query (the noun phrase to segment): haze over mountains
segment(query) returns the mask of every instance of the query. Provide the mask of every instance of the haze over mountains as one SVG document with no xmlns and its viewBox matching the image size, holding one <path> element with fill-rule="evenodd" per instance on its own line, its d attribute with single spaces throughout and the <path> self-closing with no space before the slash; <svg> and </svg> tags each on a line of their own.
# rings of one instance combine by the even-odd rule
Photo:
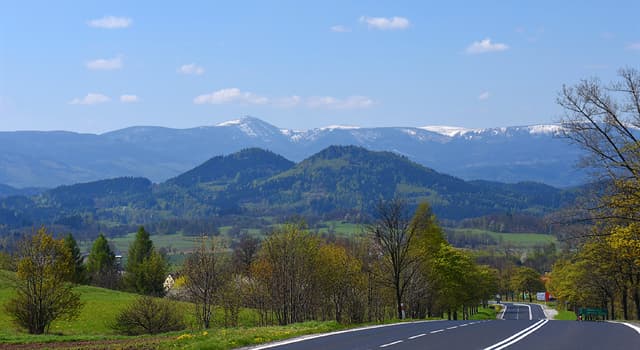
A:
<svg viewBox="0 0 640 350">
<path fill-rule="evenodd" d="M 59 131 L 51 132 L 22 131 L 16 132 L 0 132 L 0 183 L 16 187 L 49 187 L 123 176 L 138 176 L 148 178 L 154 182 L 162 182 L 194 167 L 215 155 L 232 153 L 248 147 L 257 147 L 270 150 L 292 161 L 299 161 L 332 145 L 357 145 L 371 150 L 392 151 L 430 168 L 468 180 L 480 179 L 512 183 L 523 181 L 534 181 L 562 187 L 585 183 L 584 173 L 574 167 L 582 152 L 558 136 L 559 126 L 549 125 L 479 129 L 469 129 L 439 126 L 366 128 L 337 126 L 300 131 L 279 128 L 256 118 L 247 117 L 216 125 L 186 129 L 175 129 L 160 127 L 132 127 L 98 135 Z"/>
</svg>

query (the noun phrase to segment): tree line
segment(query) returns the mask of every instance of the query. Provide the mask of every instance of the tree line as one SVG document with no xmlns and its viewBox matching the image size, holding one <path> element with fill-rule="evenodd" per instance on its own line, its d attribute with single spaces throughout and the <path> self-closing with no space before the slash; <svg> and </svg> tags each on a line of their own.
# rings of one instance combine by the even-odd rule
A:
<svg viewBox="0 0 640 350">
<path fill-rule="evenodd" d="M 193 302 L 195 315 L 201 327 L 209 328 L 215 308 L 223 310 L 225 326 L 237 326 L 241 308 L 253 309 L 259 316 L 261 325 L 286 324 L 311 320 L 335 320 L 341 323 L 377 322 L 397 318 L 447 317 L 451 319 L 468 319 L 498 291 L 498 275 L 496 270 L 484 265 L 478 265 L 469 253 L 449 245 L 429 206 L 423 202 L 413 214 L 403 200 L 393 200 L 379 203 L 376 219 L 365 229 L 367 233 L 350 239 L 318 236 L 300 222 L 281 225 L 261 240 L 244 234 L 233 247 L 226 247 L 220 237 L 204 236 L 176 274 L 176 284 L 167 297 Z M 101 234 L 94 242 L 86 259 L 82 257 L 73 236 L 57 239 L 44 227 L 21 242 L 14 258 L 17 295 L 7 303 L 6 310 L 18 324 L 32 333 L 45 333 L 53 320 L 76 317 L 82 307 L 80 296 L 73 287 L 78 284 L 88 284 L 115 289 L 121 289 L 152 297 L 164 297 L 167 291 L 163 283 L 168 273 L 168 264 L 164 256 L 158 252 L 144 227 L 140 227 L 130 248 L 122 272 L 105 236 Z M 126 322 L 147 312 L 169 316 L 168 304 L 157 304 L 157 299 L 141 297 L 136 304 L 126 308 L 118 318 L 119 322 Z M 125 324 L 113 327 L 126 333 L 132 330 Z M 34 290 L 33 282 L 42 287 Z"/>
<path fill-rule="evenodd" d="M 570 308 L 587 307 L 606 308 L 610 318 L 640 319 L 640 204 L 640 85 L 640 71 L 632 68 L 620 69 L 617 81 L 606 84 L 597 79 L 586 79 L 573 86 L 565 86 L 559 95 L 558 102 L 567 112 L 562 122 L 564 136 L 585 150 L 586 156 L 583 163 L 591 169 L 599 186 L 593 190 L 594 194 L 570 218 L 573 222 L 590 224 L 567 235 L 567 240 L 572 243 L 572 249 L 554 266 L 549 287 L 562 303 Z"/>
</svg>

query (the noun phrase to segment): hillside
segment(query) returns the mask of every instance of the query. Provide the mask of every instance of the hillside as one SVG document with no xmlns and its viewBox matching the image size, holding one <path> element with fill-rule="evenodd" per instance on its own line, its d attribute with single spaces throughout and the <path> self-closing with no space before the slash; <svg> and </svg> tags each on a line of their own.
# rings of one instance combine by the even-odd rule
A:
<svg viewBox="0 0 640 350">
<path fill-rule="evenodd" d="M 190 170 L 174 178 L 168 180 L 166 184 L 173 184 L 185 187 L 191 187 L 199 184 L 210 183 L 222 185 L 235 184 L 242 184 L 264 178 L 270 177 L 287 170 L 296 164 L 272 152 L 256 148 L 242 150 L 227 156 L 217 156 Z"/>
<path fill-rule="evenodd" d="M 476 181 L 470 182 L 426 168 L 406 158 L 390 152 L 373 152 L 360 147 L 350 146 L 332 146 L 301 162 L 290 170 L 264 181 L 254 189 L 269 201 L 271 207 L 283 206 L 283 212 L 293 206 L 297 212 L 312 214 L 341 210 L 370 211 L 381 198 L 405 197 L 411 204 L 425 200 L 432 204 L 435 213 L 442 218 L 459 219 L 484 215 L 499 212 L 526 212 L 534 214 L 541 214 L 567 203 L 573 199 L 573 195 L 546 185 L 528 183 L 506 184 Z"/>
<path fill-rule="evenodd" d="M 230 215 L 249 217 L 302 215 L 328 217 L 337 219 L 370 214 L 378 200 L 404 197 L 412 204 L 427 200 L 440 218 L 458 220 L 491 214 L 512 213 L 544 215 L 574 201 L 575 193 L 536 183 L 507 184 L 483 181 L 467 181 L 432 170 L 394 153 L 370 151 L 357 146 L 332 146 L 296 164 L 274 153 L 258 149 L 247 149 L 232 155 L 215 157 L 186 173 L 160 184 L 153 184 L 146 178 L 119 178 L 59 187 L 34 196 L 14 196 L 0 200 L 0 229 L 4 232 L 41 224 L 61 226 L 61 229 L 91 233 L 114 230 L 125 234 L 137 225 L 172 221 L 174 226 L 184 226 L 191 222 L 199 223 L 192 229 L 211 228 L 212 220 Z"/>
<path fill-rule="evenodd" d="M 467 180 L 480 179 L 514 183 L 524 181 L 542 182 L 556 186 L 569 186 L 584 183 L 585 174 L 574 167 L 582 154 L 578 149 L 559 137 L 560 131 L 557 126 L 549 125 L 479 129 L 469 129 L 433 126 L 419 127 L 387 127 L 369 128 L 334 126 L 300 131 L 280 128 L 256 118 L 247 117 L 210 126 L 183 129 L 143 126 L 126 128 L 98 135 L 67 132 L 0 132 L 0 182 L 15 187 L 52 187 L 116 177 L 144 177 L 158 183 L 175 177 L 204 162 L 213 155 L 227 155 L 252 147 L 268 149 L 292 161 L 300 161 L 332 145 L 355 145 L 378 151 L 390 151 L 403 155 L 424 166 Z"/>
</svg>

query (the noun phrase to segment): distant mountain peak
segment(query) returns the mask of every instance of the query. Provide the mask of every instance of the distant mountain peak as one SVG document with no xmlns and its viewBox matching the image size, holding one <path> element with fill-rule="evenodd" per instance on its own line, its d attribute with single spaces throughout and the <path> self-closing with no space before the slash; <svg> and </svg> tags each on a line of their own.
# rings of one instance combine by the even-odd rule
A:
<svg viewBox="0 0 640 350">
<path fill-rule="evenodd" d="M 479 132 L 484 129 L 475 129 L 459 127 L 451 126 L 424 126 L 418 128 L 421 129 L 432 132 L 451 137 L 464 135 L 470 132 Z"/>
<path fill-rule="evenodd" d="M 235 127 L 239 129 L 248 136 L 254 138 L 267 137 L 271 137 L 275 134 L 279 134 L 282 132 L 277 127 L 262 120 L 261 119 L 249 116 L 246 116 L 241 118 L 222 122 L 216 125 L 216 127 Z"/>
<path fill-rule="evenodd" d="M 344 125 L 330 125 L 328 126 L 319 128 L 319 130 L 327 130 L 332 131 L 337 129 L 340 130 L 351 130 L 358 129 L 362 128 L 358 126 Z"/>
</svg>

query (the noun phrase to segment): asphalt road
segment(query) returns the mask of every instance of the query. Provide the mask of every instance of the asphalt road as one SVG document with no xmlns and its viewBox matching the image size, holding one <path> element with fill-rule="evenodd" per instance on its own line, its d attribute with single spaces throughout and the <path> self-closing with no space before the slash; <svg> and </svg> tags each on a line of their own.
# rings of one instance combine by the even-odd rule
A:
<svg viewBox="0 0 640 350">
<path fill-rule="evenodd" d="M 503 313 L 501 318 L 505 320 L 538 320 L 546 318 L 543 309 L 540 305 L 534 304 L 512 303 L 503 303 L 504 308 Z"/>
<path fill-rule="evenodd" d="M 359 350 L 372 349 L 399 350 L 438 349 L 482 349 L 486 350 L 517 349 L 533 350 L 552 349 L 623 349 L 640 350 L 640 327 L 636 330 L 623 324 L 602 322 L 554 321 L 544 319 L 544 314 L 540 306 L 534 305 L 529 309 L 526 304 L 517 305 L 508 304 L 503 320 L 477 321 L 428 321 L 379 326 L 371 328 L 338 332 L 328 335 L 316 336 L 263 346 L 253 349 L 302 350 L 348 349 Z"/>
</svg>

